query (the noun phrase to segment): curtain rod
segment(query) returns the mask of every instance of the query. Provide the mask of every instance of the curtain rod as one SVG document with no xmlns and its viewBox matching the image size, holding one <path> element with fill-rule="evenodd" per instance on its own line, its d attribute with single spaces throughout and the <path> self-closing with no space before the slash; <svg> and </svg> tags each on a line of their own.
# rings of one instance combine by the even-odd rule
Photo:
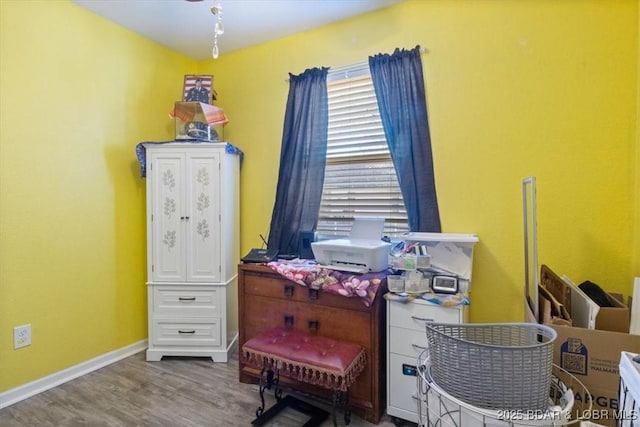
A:
<svg viewBox="0 0 640 427">
<path fill-rule="evenodd" d="M 330 67 L 328 74 L 333 75 L 346 73 L 354 71 L 359 71 L 365 68 L 368 68 L 369 62 L 368 60 L 353 64 L 337 67 Z M 419 52 L 423 55 L 429 53 L 429 49 L 421 47 Z M 290 82 L 288 78 L 283 81 Z"/>
<path fill-rule="evenodd" d="M 354 70 L 358 70 L 364 67 L 369 65 L 369 60 L 357 63 L 339 67 L 330 67 L 329 74 L 334 73 L 341 73 L 350 71 Z M 420 54 L 425 54 L 429 53 L 429 49 L 420 47 Z"/>
</svg>

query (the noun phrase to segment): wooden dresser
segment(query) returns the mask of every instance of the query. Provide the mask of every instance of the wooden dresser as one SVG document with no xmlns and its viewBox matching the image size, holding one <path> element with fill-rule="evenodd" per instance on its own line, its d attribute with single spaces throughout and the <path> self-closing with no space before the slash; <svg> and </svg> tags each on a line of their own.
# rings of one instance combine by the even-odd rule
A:
<svg viewBox="0 0 640 427">
<path fill-rule="evenodd" d="M 367 307 L 359 298 L 349 298 L 325 292 L 310 292 L 308 288 L 292 282 L 265 265 L 257 264 L 240 264 L 238 270 L 239 327 L 239 350 L 248 339 L 265 329 L 290 323 L 295 330 L 310 332 L 317 328 L 317 334 L 340 340 L 352 342 L 361 345 L 367 350 L 368 358 L 367 366 L 354 385 L 350 388 L 349 397 L 352 410 L 368 422 L 378 424 L 385 408 L 386 398 L 385 369 L 385 319 L 386 313 L 383 295 L 386 290 L 386 283 L 381 285 L 371 307 Z M 282 378 L 281 382 L 288 387 L 314 395 L 329 398 L 328 390 Z M 241 359 L 239 377 L 240 381 L 246 383 L 257 383 L 259 379 L 259 371 L 243 364 Z"/>
</svg>

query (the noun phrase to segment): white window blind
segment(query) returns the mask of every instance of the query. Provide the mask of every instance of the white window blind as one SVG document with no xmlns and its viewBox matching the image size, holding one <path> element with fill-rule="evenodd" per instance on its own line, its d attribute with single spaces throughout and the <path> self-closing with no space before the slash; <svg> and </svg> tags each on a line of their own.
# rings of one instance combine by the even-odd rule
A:
<svg viewBox="0 0 640 427">
<path fill-rule="evenodd" d="M 366 65 L 365 69 L 355 73 L 350 73 L 350 77 L 329 74 L 328 85 L 329 118 L 327 160 L 322 198 L 317 227 L 318 233 L 329 235 L 348 235 L 355 217 L 385 217 L 385 235 L 396 236 L 408 231 L 408 221 L 402 197 L 382 126 L 372 81 Z"/>
</svg>

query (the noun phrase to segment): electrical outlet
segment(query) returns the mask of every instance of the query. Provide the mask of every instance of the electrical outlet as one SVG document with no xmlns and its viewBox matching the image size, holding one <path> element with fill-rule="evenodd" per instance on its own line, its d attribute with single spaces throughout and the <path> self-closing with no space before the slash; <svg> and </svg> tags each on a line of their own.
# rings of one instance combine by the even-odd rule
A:
<svg viewBox="0 0 640 427">
<path fill-rule="evenodd" d="M 16 349 L 31 345 L 31 324 L 14 327 L 14 349 Z"/>
</svg>

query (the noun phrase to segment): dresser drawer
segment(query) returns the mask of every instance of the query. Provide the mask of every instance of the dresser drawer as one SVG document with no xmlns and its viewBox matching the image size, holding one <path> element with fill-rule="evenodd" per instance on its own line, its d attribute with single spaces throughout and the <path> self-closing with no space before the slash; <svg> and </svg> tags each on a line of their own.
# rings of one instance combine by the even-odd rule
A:
<svg viewBox="0 0 640 427">
<path fill-rule="evenodd" d="M 153 325 L 150 332 L 152 335 L 150 336 L 151 344 L 157 346 L 200 346 L 213 347 L 221 345 L 221 331 L 219 318 L 190 318 L 174 319 L 176 318 L 164 319 L 161 318 L 152 320 Z"/>
<path fill-rule="evenodd" d="M 289 280 L 276 272 L 269 274 L 257 274 L 245 273 L 244 278 L 244 291 L 246 295 L 252 295 L 270 297 L 298 303 L 307 303 L 315 305 L 337 307 L 356 311 L 369 312 L 369 308 L 365 306 L 361 299 L 356 297 L 347 297 L 309 288 Z"/>
<path fill-rule="evenodd" d="M 177 286 L 152 286 L 153 312 L 155 316 L 161 315 L 184 316 L 199 316 L 216 317 L 222 314 L 221 305 L 225 302 L 224 291 L 215 287 L 202 287 L 184 286 L 181 285 Z"/>
<path fill-rule="evenodd" d="M 425 327 L 425 322 L 450 323 L 457 324 L 463 322 L 463 306 L 445 307 L 421 301 L 416 301 L 408 303 L 389 301 L 389 325 L 419 331 L 421 331 L 426 334 Z"/>
<path fill-rule="evenodd" d="M 389 375 L 387 380 L 389 381 L 389 406 L 403 410 L 412 414 L 410 421 L 417 422 L 418 402 L 418 381 L 420 378 L 417 373 L 417 357 L 407 357 L 394 354 L 389 354 Z M 412 375 L 413 371 L 417 375 Z"/>
<path fill-rule="evenodd" d="M 426 350 L 428 345 L 425 331 L 419 331 L 395 327 L 389 327 L 389 352 L 400 355 L 416 358 L 422 351 Z"/>
</svg>

